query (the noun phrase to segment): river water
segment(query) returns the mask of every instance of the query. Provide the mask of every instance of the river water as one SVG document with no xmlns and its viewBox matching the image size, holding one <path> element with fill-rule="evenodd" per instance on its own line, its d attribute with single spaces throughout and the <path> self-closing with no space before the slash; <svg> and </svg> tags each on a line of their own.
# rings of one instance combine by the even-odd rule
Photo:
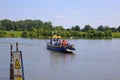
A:
<svg viewBox="0 0 120 80">
<path fill-rule="evenodd" d="M 85 39 L 72 40 L 72 41 L 75 45 L 76 50 L 74 54 L 66 54 L 64 53 L 51 51 L 46 49 L 46 44 L 48 40 L 29 39 L 15 38 L 0 38 L 0 80 L 9 80 L 9 74 L 10 50 L 10 44 L 11 44 L 15 45 L 15 41 L 19 43 L 19 50 L 21 50 L 23 54 L 24 70 L 25 76 L 25 80 L 120 80 L 120 39 L 104 40 L 83 40 Z"/>
</svg>

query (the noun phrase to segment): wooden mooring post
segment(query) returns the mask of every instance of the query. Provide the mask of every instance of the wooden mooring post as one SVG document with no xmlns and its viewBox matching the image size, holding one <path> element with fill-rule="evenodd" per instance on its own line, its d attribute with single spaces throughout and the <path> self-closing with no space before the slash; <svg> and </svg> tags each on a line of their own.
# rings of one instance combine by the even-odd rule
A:
<svg viewBox="0 0 120 80">
<path fill-rule="evenodd" d="M 24 73 L 23 64 L 22 51 L 19 51 L 18 48 L 18 43 L 16 43 L 16 51 L 13 51 L 13 45 L 10 45 L 10 80 L 25 80 L 24 77 Z"/>
</svg>

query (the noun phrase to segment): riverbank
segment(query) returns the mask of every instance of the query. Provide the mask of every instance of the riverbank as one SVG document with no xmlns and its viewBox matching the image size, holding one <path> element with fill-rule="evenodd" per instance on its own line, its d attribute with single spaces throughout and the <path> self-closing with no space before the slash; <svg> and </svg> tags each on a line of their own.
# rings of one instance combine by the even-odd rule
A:
<svg viewBox="0 0 120 80">
<path fill-rule="evenodd" d="M 39 35 L 39 36 L 34 35 L 35 33 L 32 33 L 33 32 L 27 31 L 25 32 L 25 31 L 0 31 L 0 37 L 4 37 L 4 38 L 38 38 L 38 39 L 48 39 L 49 38 L 49 35 L 48 36 Z M 89 37 L 90 38 L 86 37 L 87 36 L 87 32 L 78 32 L 78 33 L 74 33 L 74 35 L 78 35 L 77 37 L 74 37 L 74 36 L 72 38 L 74 38 L 74 39 L 81 39 L 81 38 L 84 38 L 85 39 L 86 38 L 87 39 L 88 38 L 88 39 L 96 39 L 96 38 Z M 110 38 L 120 38 L 120 32 L 112 32 L 112 36 Z M 68 35 L 67 37 L 64 36 L 62 36 L 63 38 L 71 38 Z M 102 37 L 100 39 L 106 39 L 106 37 Z M 31 35 L 31 36 L 28 36 L 28 35 Z M 99 38 L 97 38 L 98 40 Z M 78 33 L 80 33 L 78 34 Z M 25 36 L 27 36 L 25 37 Z M 66 34 L 67 35 L 67 34 Z M 94 34 L 93 34 L 94 35 Z"/>
</svg>

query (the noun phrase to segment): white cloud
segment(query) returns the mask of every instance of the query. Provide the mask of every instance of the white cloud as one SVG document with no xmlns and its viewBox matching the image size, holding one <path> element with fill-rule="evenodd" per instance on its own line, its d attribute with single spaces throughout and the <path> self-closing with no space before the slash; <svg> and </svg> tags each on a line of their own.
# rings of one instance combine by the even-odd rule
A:
<svg viewBox="0 0 120 80">
<path fill-rule="evenodd" d="M 58 19 L 63 19 L 65 17 L 60 15 L 55 17 Z"/>
</svg>

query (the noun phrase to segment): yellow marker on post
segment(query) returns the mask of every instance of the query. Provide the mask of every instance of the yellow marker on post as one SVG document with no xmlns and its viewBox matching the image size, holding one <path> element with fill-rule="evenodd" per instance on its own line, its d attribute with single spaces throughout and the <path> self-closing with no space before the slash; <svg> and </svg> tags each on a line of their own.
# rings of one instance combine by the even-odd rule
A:
<svg viewBox="0 0 120 80">
<path fill-rule="evenodd" d="M 15 79 L 17 80 L 24 80 L 20 77 L 18 78 Z"/>
<path fill-rule="evenodd" d="M 20 63 L 19 63 L 18 59 L 16 59 L 15 64 L 15 69 L 21 69 Z"/>
</svg>

